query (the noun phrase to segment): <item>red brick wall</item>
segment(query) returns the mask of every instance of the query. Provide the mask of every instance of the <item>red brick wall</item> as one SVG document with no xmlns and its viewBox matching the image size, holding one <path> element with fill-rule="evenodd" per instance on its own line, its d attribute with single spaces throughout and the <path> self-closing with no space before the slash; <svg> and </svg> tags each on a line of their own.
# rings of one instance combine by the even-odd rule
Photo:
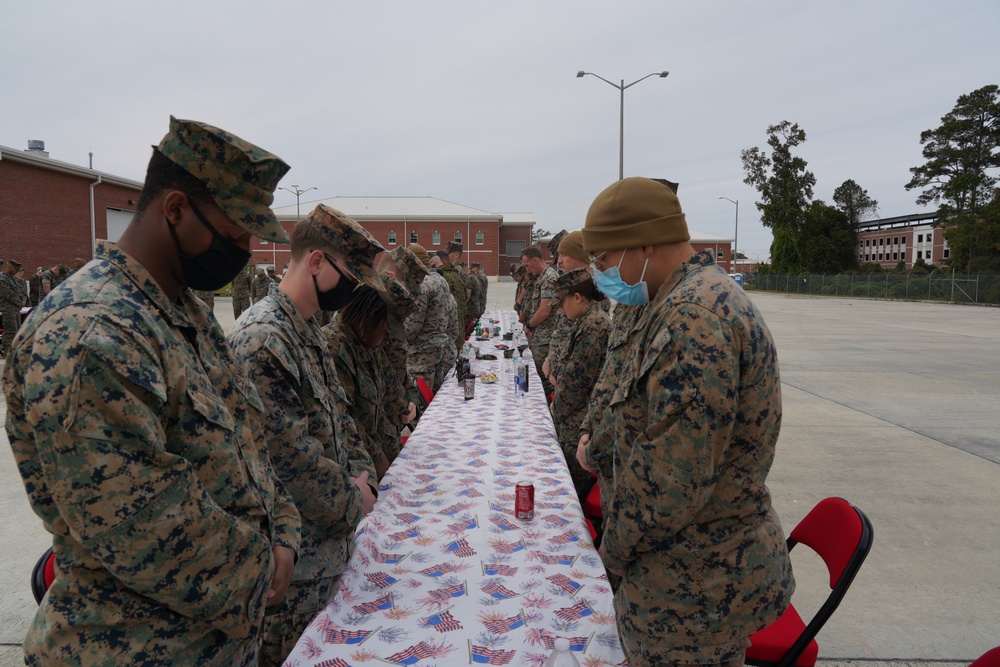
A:
<svg viewBox="0 0 1000 667">
<path fill-rule="evenodd" d="M 97 177 L 82 177 L 5 159 L 0 162 L 0 258 L 14 258 L 24 265 L 26 274 L 32 274 L 37 266 L 49 267 L 60 262 L 72 266 L 74 258 L 91 259 L 90 185 Z M 107 207 L 134 211 L 128 200 L 138 201 L 139 189 L 103 183 L 95 187 L 95 216 L 96 238 L 102 238 L 107 232 Z"/>
</svg>

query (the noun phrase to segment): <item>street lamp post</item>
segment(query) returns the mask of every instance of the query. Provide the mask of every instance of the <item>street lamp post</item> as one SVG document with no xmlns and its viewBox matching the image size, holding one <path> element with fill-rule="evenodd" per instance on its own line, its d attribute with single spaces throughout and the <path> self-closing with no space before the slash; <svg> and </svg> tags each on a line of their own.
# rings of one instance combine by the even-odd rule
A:
<svg viewBox="0 0 1000 667">
<path fill-rule="evenodd" d="M 301 219 L 300 206 L 300 196 L 305 193 L 318 188 L 312 187 L 304 189 L 300 189 L 298 185 L 291 185 L 290 188 L 286 187 L 281 187 L 277 188 L 290 192 L 296 196 L 296 207 L 297 219 Z M 272 263 L 274 266 L 275 271 L 277 271 L 276 258 L 276 244 L 272 241 Z"/>
<path fill-rule="evenodd" d="M 732 258 L 733 272 L 738 273 L 736 268 L 737 262 L 738 229 L 738 216 L 739 204 L 738 200 L 733 200 L 727 197 L 723 196 L 719 199 L 724 199 L 736 205 L 736 212 L 733 249 Z"/>
<path fill-rule="evenodd" d="M 579 78 L 589 75 L 596 77 L 620 91 L 620 151 L 619 180 L 623 179 L 623 152 L 624 130 L 624 91 L 628 88 L 649 77 L 656 76 L 663 79 L 669 75 L 669 71 L 655 72 L 647 75 L 626 85 L 622 79 L 618 85 L 592 72 L 579 71 L 576 76 Z"/>
</svg>

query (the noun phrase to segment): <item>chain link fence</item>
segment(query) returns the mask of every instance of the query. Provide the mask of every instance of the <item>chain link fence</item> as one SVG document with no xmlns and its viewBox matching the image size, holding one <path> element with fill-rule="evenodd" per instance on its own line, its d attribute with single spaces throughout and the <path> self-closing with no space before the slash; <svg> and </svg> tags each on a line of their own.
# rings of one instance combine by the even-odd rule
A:
<svg viewBox="0 0 1000 667">
<path fill-rule="evenodd" d="M 928 273 L 808 274 L 756 274 L 743 286 L 749 290 L 836 296 L 935 301 L 1000 305 L 1000 274 L 987 273 L 961 274 L 951 271 L 935 271 Z"/>
</svg>

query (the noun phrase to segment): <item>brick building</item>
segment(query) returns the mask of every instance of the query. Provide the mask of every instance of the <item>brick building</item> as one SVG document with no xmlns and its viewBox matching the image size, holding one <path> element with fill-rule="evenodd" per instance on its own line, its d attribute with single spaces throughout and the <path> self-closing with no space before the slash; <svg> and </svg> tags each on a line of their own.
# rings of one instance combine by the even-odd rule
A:
<svg viewBox="0 0 1000 667">
<path fill-rule="evenodd" d="M 944 236 L 943 230 L 936 226 L 937 213 L 926 213 L 891 217 L 859 223 L 857 233 L 857 255 L 859 263 L 875 263 L 887 268 L 894 268 L 900 261 L 904 261 L 907 269 L 912 268 L 914 261 L 922 259 L 927 265 L 940 265 L 950 258 L 950 248 Z"/>
<path fill-rule="evenodd" d="M 696 252 L 707 250 L 711 251 L 720 267 L 730 273 L 732 272 L 732 246 L 734 239 L 705 233 L 692 229 L 688 229 L 691 236 L 690 242 Z M 545 258 L 549 258 L 547 243 L 551 240 L 552 235 L 539 239 L 538 243 Z M 583 228 L 578 226 L 577 230 Z"/>
<path fill-rule="evenodd" d="M 322 203 L 345 213 L 360 223 L 384 246 L 390 250 L 400 245 L 421 244 L 430 253 L 444 249 L 453 240 L 463 244 L 465 254 L 463 260 L 468 264 L 475 262 L 481 263 L 487 276 L 507 275 L 510 264 L 517 263 L 521 250 L 529 244 L 535 217 L 530 213 L 495 213 L 430 197 L 370 196 L 366 197 L 338 196 L 273 209 L 283 225 L 289 232 L 300 215 L 304 217 L 317 205 Z M 252 249 L 257 265 L 274 265 L 280 273 L 290 258 L 289 246 L 255 239 Z"/>
<path fill-rule="evenodd" d="M 142 183 L 49 158 L 41 141 L 29 141 L 29 149 L 23 150 L 0 146 L 0 258 L 12 258 L 21 262 L 27 275 L 33 274 L 36 267 L 49 267 L 61 262 L 72 266 L 75 257 L 88 261 L 92 258 L 96 239 L 118 239 L 132 217 Z"/>
</svg>

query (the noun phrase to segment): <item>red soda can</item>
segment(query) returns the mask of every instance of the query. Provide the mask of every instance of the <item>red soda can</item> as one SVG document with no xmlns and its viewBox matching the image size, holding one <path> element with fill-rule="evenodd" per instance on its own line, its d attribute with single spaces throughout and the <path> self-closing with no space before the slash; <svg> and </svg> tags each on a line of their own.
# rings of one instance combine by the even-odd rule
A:
<svg viewBox="0 0 1000 667">
<path fill-rule="evenodd" d="M 524 520 L 531 520 L 534 516 L 534 488 L 533 483 L 526 481 L 519 481 L 516 486 L 515 491 L 515 514 L 516 518 Z"/>
</svg>

